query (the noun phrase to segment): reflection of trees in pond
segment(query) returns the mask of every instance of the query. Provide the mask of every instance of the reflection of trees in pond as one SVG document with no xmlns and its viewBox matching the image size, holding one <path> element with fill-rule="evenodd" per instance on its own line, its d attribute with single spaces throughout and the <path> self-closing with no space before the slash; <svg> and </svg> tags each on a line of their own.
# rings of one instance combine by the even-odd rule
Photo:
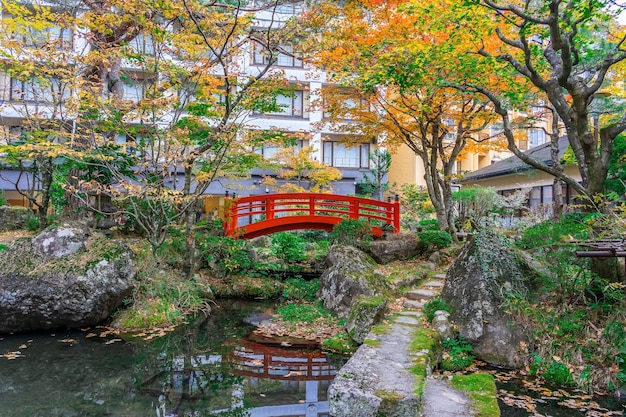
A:
<svg viewBox="0 0 626 417">
<path fill-rule="evenodd" d="M 256 304 L 250 309 L 250 303 L 237 303 L 229 308 L 217 309 L 214 315 L 170 334 L 142 348 L 141 353 L 135 357 L 135 379 L 138 392 L 158 398 L 157 417 L 162 417 L 175 410 L 180 415 L 209 415 L 213 412 L 219 412 L 221 416 L 247 415 L 245 411 L 254 407 L 271 407 L 279 416 L 281 407 L 301 408 L 310 407 L 323 412 L 327 408 L 326 391 L 336 371 L 320 352 L 306 352 L 262 345 L 244 340 L 240 337 L 252 327 L 244 323 L 244 317 L 267 310 L 267 304 Z"/>
</svg>

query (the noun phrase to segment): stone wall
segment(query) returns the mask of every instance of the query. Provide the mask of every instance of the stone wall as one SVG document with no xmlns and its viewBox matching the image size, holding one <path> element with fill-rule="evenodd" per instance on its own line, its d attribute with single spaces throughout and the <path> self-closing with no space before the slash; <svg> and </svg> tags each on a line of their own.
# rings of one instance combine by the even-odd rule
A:
<svg viewBox="0 0 626 417">
<path fill-rule="evenodd" d="M 2 206 L 0 209 L 0 232 L 12 230 L 20 229 L 24 228 L 26 221 L 31 215 L 29 211 L 25 207 L 9 206 Z"/>
</svg>

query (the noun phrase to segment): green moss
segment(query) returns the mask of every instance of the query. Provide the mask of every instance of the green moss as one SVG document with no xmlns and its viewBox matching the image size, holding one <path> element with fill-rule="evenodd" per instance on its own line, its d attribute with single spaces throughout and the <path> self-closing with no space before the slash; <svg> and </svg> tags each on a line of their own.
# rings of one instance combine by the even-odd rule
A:
<svg viewBox="0 0 626 417">
<path fill-rule="evenodd" d="M 476 373 L 465 375 L 454 375 L 451 381 L 451 385 L 455 388 L 465 392 L 473 402 L 472 408 L 477 412 L 476 417 L 500 417 L 500 410 L 497 401 L 497 390 L 493 376 L 485 373 Z"/>
<path fill-rule="evenodd" d="M 388 323 L 381 323 L 376 325 L 372 327 L 371 332 L 378 335 L 387 334 L 391 329 L 391 324 L 387 322 Z"/>
<path fill-rule="evenodd" d="M 436 363 L 441 351 L 441 346 L 439 342 L 439 335 L 435 330 L 420 328 L 416 330 L 410 348 L 417 356 L 410 371 L 415 375 L 415 391 L 420 397 L 423 393 L 424 384 L 426 376 Z"/>
<path fill-rule="evenodd" d="M 350 355 L 357 351 L 358 347 L 346 333 L 340 333 L 329 339 L 325 339 L 322 343 L 322 350 L 332 353 L 340 355 Z"/>
<path fill-rule="evenodd" d="M 381 341 L 376 339 L 365 339 L 363 343 L 364 344 L 371 347 L 378 347 L 381 345 Z"/>
</svg>

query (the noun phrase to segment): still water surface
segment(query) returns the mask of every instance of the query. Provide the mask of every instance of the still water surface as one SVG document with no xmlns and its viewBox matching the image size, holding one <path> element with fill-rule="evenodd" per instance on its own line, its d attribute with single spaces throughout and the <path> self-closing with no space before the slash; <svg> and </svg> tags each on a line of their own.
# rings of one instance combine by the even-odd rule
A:
<svg viewBox="0 0 626 417">
<path fill-rule="evenodd" d="M 77 331 L 0 336 L 0 376 L 0 417 L 63 417 L 106 416 L 125 417 L 206 416 L 210 415 L 279 417 L 290 416 L 322 417 L 328 415 L 327 389 L 340 364 L 335 364 L 319 352 L 265 346 L 246 340 L 245 336 L 255 323 L 268 317 L 271 307 L 270 303 L 236 302 L 222 303 L 205 319 L 181 328 L 162 337 L 146 341 L 125 342 L 103 329 L 88 329 Z"/>
</svg>

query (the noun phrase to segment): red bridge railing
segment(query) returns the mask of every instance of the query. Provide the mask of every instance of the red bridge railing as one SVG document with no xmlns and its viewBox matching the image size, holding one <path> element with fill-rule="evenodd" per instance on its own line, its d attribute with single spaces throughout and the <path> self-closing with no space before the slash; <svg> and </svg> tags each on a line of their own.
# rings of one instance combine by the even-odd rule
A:
<svg viewBox="0 0 626 417">
<path fill-rule="evenodd" d="M 307 193 L 281 193 L 245 197 L 226 200 L 224 229 L 227 236 L 239 236 L 245 238 L 251 238 L 282 231 L 301 229 L 320 229 L 329 231 L 337 224 L 346 219 L 364 219 L 371 222 L 374 235 L 382 235 L 383 229 L 390 228 L 395 234 L 400 232 L 400 207 L 398 199 L 394 201 L 380 201 L 366 198 L 329 194 Z"/>
</svg>

